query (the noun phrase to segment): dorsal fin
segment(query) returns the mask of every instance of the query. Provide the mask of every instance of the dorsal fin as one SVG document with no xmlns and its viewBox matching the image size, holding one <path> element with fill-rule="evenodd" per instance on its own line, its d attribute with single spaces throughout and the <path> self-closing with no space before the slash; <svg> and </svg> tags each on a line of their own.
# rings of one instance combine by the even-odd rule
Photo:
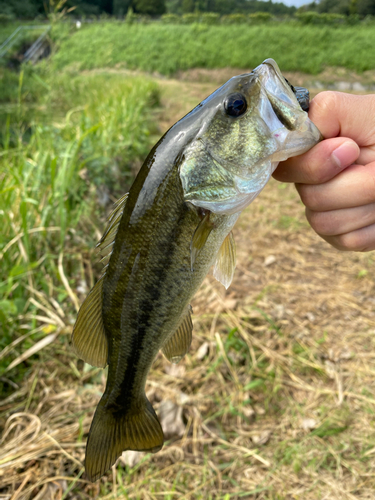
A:
<svg viewBox="0 0 375 500">
<path fill-rule="evenodd" d="M 93 366 L 104 367 L 107 365 L 108 351 L 107 339 L 105 335 L 104 327 L 102 317 L 102 290 L 104 273 L 87 296 L 78 313 L 77 319 L 73 329 L 72 340 L 73 349 L 80 358 Z"/>
<path fill-rule="evenodd" d="M 191 255 L 191 271 L 195 270 L 194 269 L 194 264 L 199 253 L 203 248 L 214 226 L 210 220 L 210 212 L 207 212 L 203 218 L 198 225 L 193 235 L 190 247 Z"/>
<path fill-rule="evenodd" d="M 112 212 L 109 216 L 107 220 L 108 224 L 101 238 L 95 247 L 99 249 L 101 260 L 104 265 L 108 263 L 113 247 L 114 243 L 117 233 L 120 222 L 128 196 L 128 193 L 126 193 L 114 204 L 114 208 Z"/>
<path fill-rule="evenodd" d="M 184 356 L 188 351 L 190 347 L 192 339 L 192 333 L 193 325 L 191 317 L 192 307 L 189 305 L 184 314 L 182 318 L 179 326 L 172 336 L 170 336 L 161 349 L 163 353 L 168 360 L 173 363 L 178 363 Z"/>
<path fill-rule="evenodd" d="M 216 279 L 224 285 L 226 289 L 229 287 L 232 281 L 236 264 L 236 250 L 234 238 L 231 231 L 224 240 L 220 248 L 215 261 L 213 274 Z"/>
</svg>

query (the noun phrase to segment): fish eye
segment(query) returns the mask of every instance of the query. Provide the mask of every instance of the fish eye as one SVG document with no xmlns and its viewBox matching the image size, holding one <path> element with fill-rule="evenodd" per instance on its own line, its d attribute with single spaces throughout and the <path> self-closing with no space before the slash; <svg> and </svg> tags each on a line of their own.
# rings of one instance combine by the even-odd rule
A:
<svg viewBox="0 0 375 500">
<path fill-rule="evenodd" d="M 245 97 L 240 93 L 235 93 L 228 96 L 224 103 L 224 108 L 226 113 L 230 116 L 234 117 L 238 117 L 242 115 L 246 112 L 247 108 L 247 103 Z"/>
</svg>

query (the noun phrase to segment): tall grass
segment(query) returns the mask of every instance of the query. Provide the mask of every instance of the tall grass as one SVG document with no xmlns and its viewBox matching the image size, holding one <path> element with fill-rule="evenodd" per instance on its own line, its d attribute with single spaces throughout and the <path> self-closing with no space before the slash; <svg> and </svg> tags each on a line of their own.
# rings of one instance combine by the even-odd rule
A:
<svg viewBox="0 0 375 500">
<path fill-rule="evenodd" d="M 75 286 L 83 279 L 85 257 L 99 235 L 96 206 L 110 202 L 109 195 L 114 192 L 119 193 L 125 192 L 130 182 L 132 166 L 145 156 L 149 148 L 152 116 L 150 109 L 158 100 L 157 86 L 149 80 L 105 75 L 90 76 L 63 74 L 42 81 L 45 95 L 40 94 L 34 105 L 34 119 L 29 120 L 23 92 L 24 74 L 20 73 L 17 92 L 18 98 L 8 109 L 9 113 L 2 130 L 2 149 L 0 153 L 0 331 L 0 349 L 12 342 L 16 335 L 35 333 L 15 349 L 3 368 L 20 352 L 35 344 L 38 337 L 69 324 L 69 314 L 77 305 Z"/>
<path fill-rule="evenodd" d="M 111 23 L 87 25 L 67 39 L 62 41 L 60 49 L 55 55 L 53 60 L 55 68 L 59 69 L 71 65 L 84 69 L 103 67 L 124 67 L 168 74 L 195 67 L 219 68 L 224 67 L 248 68 L 257 66 L 267 57 L 273 57 L 284 71 L 296 70 L 314 74 L 322 71 L 325 66 L 339 66 L 358 71 L 362 71 L 375 68 L 375 31 L 372 26 L 303 26 L 291 23 L 276 25 L 262 25 L 210 26 L 202 24 L 184 25 L 131 25 Z"/>
<path fill-rule="evenodd" d="M 45 28 L 41 28 L 41 30 L 31 30 L 31 32 L 35 32 L 37 38 L 47 26 L 45 23 L 39 20 L 29 21 L 23 20 L 21 21 L 14 21 L 3 24 L 0 24 L 0 45 L 20 26 L 30 27 L 38 25 L 38 26 L 42 26 L 45 24 Z M 28 31 L 26 29 L 23 34 L 27 36 Z M 20 38 L 23 39 L 22 35 Z"/>
</svg>

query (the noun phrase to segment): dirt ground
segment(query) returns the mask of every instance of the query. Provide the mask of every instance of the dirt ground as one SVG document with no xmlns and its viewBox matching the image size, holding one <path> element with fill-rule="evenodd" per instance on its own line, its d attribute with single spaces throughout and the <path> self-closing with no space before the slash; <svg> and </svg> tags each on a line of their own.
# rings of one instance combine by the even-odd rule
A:
<svg viewBox="0 0 375 500">
<path fill-rule="evenodd" d="M 67 362 L 56 364 L 51 346 L 47 349 L 44 363 L 36 367 L 34 375 L 9 401 L 1 402 L 1 412 L 13 408 L 0 449 L 0 500 L 104 498 L 109 499 L 162 499 L 361 500 L 375 498 L 375 312 L 374 253 L 342 253 L 332 248 L 316 235 L 305 220 L 303 207 L 293 186 L 271 180 L 263 192 L 242 214 L 234 230 L 237 252 L 237 266 L 233 282 L 227 291 L 211 276 L 207 277 L 193 302 L 194 339 L 189 353 L 178 366 L 171 366 L 162 356 L 158 357 L 148 379 L 147 394 L 159 414 L 168 439 L 162 451 L 154 455 L 128 452 L 120 459 L 118 468 L 94 485 L 85 481 L 82 465 L 87 434 L 94 410 L 104 386 L 103 371 L 86 366 L 82 371 L 74 356 L 65 354 Z M 194 70 L 175 79 L 159 79 L 162 92 L 161 132 L 165 130 L 230 76 L 228 71 Z M 292 83 L 303 85 L 308 77 L 301 75 L 285 75 Z"/>
</svg>

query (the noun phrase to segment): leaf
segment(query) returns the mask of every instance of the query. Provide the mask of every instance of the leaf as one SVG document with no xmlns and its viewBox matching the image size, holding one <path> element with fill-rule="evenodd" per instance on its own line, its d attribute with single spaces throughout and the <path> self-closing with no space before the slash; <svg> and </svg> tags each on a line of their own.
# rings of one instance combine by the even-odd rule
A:
<svg viewBox="0 0 375 500">
<path fill-rule="evenodd" d="M 264 385 L 264 380 L 260 379 L 256 379 L 252 381 L 244 387 L 244 390 L 251 390 L 260 387 Z"/>
<path fill-rule="evenodd" d="M 28 349 L 22 354 L 14 360 L 10 364 L 5 371 L 8 371 L 19 365 L 21 363 L 47 346 L 53 342 L 57 338 L 58 333 L 54 333 L 45 337 L 36 343 L 35 345 Z"/>
<path fill-rule="evenodd" d="M 5 316 L 8 315 L 13 315 L 17 314 L 17 308 L 16 304 L 12 301 L 8 300 L 1 300 L 0 303 L 0 309 Z"/>
<path fill-rule="evenodd" d="M 311 434 L 320 437 L 333 436 L 345 431 L 347 428 L 347 426 L 337 426 L 328 424 L 324 424 L 312 431 Z"/>
</svg>

